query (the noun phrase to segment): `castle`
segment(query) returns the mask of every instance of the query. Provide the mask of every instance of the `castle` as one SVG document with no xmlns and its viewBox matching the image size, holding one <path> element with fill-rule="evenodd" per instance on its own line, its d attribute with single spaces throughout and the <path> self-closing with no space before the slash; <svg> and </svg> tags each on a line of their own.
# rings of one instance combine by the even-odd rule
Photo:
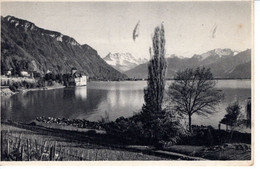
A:
<svg viewBox="0 0 260 169">
<path fill-rule="evenodd" d="M 66 86 L 86 86 L 87 84 L 88 76 L 86 76 L 83 72 L 79 71 L 74 67 L 71 70 L 71 74 L 68 75 L 66 81 Z"/>
</svg>

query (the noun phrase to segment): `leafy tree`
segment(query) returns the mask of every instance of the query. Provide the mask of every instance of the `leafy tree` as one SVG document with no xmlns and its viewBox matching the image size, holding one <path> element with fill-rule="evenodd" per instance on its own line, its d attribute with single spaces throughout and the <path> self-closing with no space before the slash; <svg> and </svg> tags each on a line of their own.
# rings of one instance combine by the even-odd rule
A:
<svg viewBox="0 0 260 169">
<path fill-rule="evenodd" d="M 220 123 L 225 124 L 228 126 L 234 127 L 238 125 L 238 118 L 241 113 L 241 108 L 238 102 L 234 102 L 233 104 L 229 105 L 226 109 L 227 114 L 224 117 L 220 122 Z"/>
<path fill-rule="evenodd" d="M 247 122 L 247 127 L 250 127 L 251 125 L 251 99 L 252 98 L 248 99 L 246 107 L 247 118 L 248 124 Z"/>
<path fill-rule="evenodd" d="M 216 82 L 213 78 L 213 76 L 210 69 L 202 68 L 198 68 L 194 70 L 192 69 L 185 69 L 187 70 L 177 72 L 174 82 L 169 86 L 168 94 L 171 102 L 173 102 L 175 106 L 174 107 L 177 112 L 182 113 L 188 115 L 189 121 L 189 130 L 192 131 L 191 124 L 191 118 L 194 113 L 198 114 L 203 115 L 211 114 L 215 112 L 215 106 L 223 99 L 223 95 L 221 91 L 215 89 Z"/>
<path fill-rule="evenodd" d="M 8 66 L 7 65 L 3 59 L 2 57 L 1 60 L 1 73 L 2 75 L 6 73 L 4 72 L 8 70 Z"/>
<path fill-rule="evenodd" d="M 56 75 L 53 73 L 49 73 L 45 74 L 44 80 L 45 79 L 47 81 L 51 80 L 55 81 L 56 79 Z"/>
<path fill-rule="evenodd" d="M 167 65 L 165 58 L 165 46 L 164 27 L 162 23 L 161 26 L 156 27 L 154 31 L 154 35 L 152 39 L 153 43 L 153 51 L 150 47 L 150 54 L 151 58 L 149 62 L 148 69 L 148 78 L 147 82 L 148 86 L 147 87 L 144 91 L 144 99 L 145 103 L 143 107 L 144 112 L 154 113 L 152 114 L 161 112 L 162 108 L 162 104 L 164 92 L 165 84 L 165 77 Z"/>
<path fill-rule="evenodd" d="M 62 83 L 62 73 L 61 75 L 60 73 L 56 75 L 56 80 L 59 82 L 57 83 Z"/>
<path fill-rule="evenodd" d="M 39 78 L 37 82 L 37 87 L 45 87 L 45 82 L 44 78 Z"/>
<path fill-rule="evenodd" d="M 26 71 L 30 70 L 29 61 L 27 60 L 21 60 L 13 59 L 13 66 L 12 64 L 13 70 L 13 75 L 20 75 L 20 72 L 24 70 L 25 71 Z"/>
<path fill-rule="evenodd" d="M 33 74 L 35 78 L 40 78 L 42 76 L 41 73 L 34 71 Z"/>
<path fill-rule="evenodd" d="M 246 128 L 251 128 L 251 99 L 250 96 L 247 100 L 245 107 L 245 115 L 244 117 L 241 113 L 241 117 L 240 115 L 238 122 L 238 125 L 242 125 L 248 127 Z"/>
</svg>

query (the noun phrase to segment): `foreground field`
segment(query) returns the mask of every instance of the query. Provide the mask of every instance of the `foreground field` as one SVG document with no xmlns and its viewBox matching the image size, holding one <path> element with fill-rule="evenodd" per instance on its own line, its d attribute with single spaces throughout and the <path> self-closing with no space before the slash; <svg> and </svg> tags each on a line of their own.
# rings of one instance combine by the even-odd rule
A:
<svg viewBox="0 0 260 169">
<path fill-rule="evenodd" d="M 128 145 L 124 144 L 119 140 L 109 136 L 104 133 L 96 133 L 91 130 L 87 132 L 72 131 L 60 129 L 56 129 L 39 126 L 33 126 L 24 124 L 3 122 L 1 128 L 1 139 L 2 143 L 1 152 L 1 160 L 6 161 L 78 161 L 82 160 L 86 161 L 107 160 L 113 161 L 128 160 L 251 160 L 251 148 L 250 144 L 242 143 L 227 143 L 219 145 L 209 146 L 181 145 L 177 145 L 166 147 L 159 149 L 150 146 L 132 145 Z"/>
</svg>

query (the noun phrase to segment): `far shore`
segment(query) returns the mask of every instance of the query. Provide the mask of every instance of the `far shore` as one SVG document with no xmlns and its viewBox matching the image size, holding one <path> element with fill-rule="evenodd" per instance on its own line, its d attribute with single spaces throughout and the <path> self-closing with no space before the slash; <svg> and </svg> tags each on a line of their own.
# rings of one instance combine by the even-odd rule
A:
<svg viewBox="0 0 260 169">
<path fill-rule="evenodd" d="M 9 97 L 16 94 L 21 93 L 27 92 L 30 91 L 49 90 L 51 90 L 65 88 L 66 86 L 56 84 L 53 86 L 40 87 L 34 88 L 28 88 L 30 89 L 22 88 L 14 92 L 9 89 L 9 86 L 1 86 L 1 97 Z M 114 81 L 106 80 L 91 80 L 88 82 L 116 82 L 139 81 L 145 81 L 148 79 L 128 79 L 124 80 L 112 80 Z M 216 78 L 213 80 L 252 80 L 249 78 Z M 175 79 L 168 79 L 165 81 L 170 81 Z"/>
<path fill-rule="evenodd" d="M 133 79 L 117 80 L 95 80 L 93 79 L 88 82 L 120 82 L 135 81 L 147 81 L 147 79 L 141 79 L 137 78 L 139 79 Z M 253 80 L 250 78 L 216 78 L 213 80 Z M 172 81 L 177 79 L 166 79 L 166 81 Z"/>
</svg>

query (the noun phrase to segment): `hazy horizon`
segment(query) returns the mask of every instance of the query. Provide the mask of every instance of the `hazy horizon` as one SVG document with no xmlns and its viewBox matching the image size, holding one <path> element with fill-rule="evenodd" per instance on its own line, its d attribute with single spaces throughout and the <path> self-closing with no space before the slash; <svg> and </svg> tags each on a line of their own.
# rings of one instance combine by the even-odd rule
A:
<svg viewBox="0 0 260 169">
<path fill-rule="evenodd" d="M 134 56 L 140 58 L 149 58 L 149 46 L 151 46 L 151 37 L 156 26 L 163 22 L 166 34 L 166 53 L 186 57 L 190 57 L 194 54 L 200 54 L 216 48 L 229 48 L 233 50 L 243 51 L 251 47 L 251 6 L 250 1 L 246 2 L 237 2 L 1 2 L 1 15 L 4 16 L 10 15 L 33 22 L 39 27 L 59 32 L 72 37 L 81 44 L 87 44 L 96 49 L 102 58 L 106 56 L 109 52 L 114 53 L 124 53 L 129 52 Z M 133 30 L 138 21 L 140 21 L 140 33 L 135 42 L 132 37 Z"/>
</svg>

